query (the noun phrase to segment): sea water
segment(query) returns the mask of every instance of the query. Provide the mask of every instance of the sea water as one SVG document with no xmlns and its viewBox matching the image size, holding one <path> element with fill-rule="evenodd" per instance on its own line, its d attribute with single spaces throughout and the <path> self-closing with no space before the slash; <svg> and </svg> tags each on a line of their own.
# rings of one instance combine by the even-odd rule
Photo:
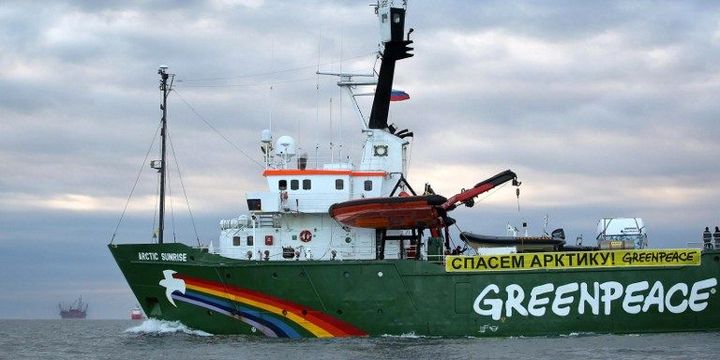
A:
<svg viewBox="0 0 720 360">
<path fill-rule="evenodd" d="M 455 359 L 645 359 L 720 359 L 720 332 L 631 335 L 607 335 L 575 334 L 553 337 L 476 338 L 445 338 L 421 337 L 412 335 L 360 338 L 291 340 L 244 336 L 216 336 L 188 328 L 179 323 L 154 320 L 139 321 L 109 320 L 0 320 L 0 359 L 199 359 L 432 359 L 436 360 Z"/>
</svg>

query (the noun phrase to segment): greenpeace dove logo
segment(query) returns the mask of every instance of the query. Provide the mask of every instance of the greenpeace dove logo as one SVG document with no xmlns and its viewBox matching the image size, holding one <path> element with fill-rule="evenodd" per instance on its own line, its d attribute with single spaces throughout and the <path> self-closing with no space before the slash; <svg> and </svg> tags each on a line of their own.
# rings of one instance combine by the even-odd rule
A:
<svg viewBox="0 0 720 360">
<path fill-rule="evenodd" d="M 184 280 L 174 278 L 172 274 L 176 274 L 176 271 L 170 270 L 163 270 L 164 279 L 160 280 L 159 285 L 160 285 L 166 288 L 165 294 L 168 300 L 173 306 L 177 307 L 177 306 L 171 296 L 173 292 L 178 291 L 183 294 L 185 294 L 186 288 Z"/>
</svg>

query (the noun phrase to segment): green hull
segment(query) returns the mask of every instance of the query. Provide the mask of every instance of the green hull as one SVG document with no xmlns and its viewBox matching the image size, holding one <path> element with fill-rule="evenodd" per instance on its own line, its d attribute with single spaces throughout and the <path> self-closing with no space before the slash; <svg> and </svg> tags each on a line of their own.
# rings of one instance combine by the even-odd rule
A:
<svg viewBox="0 0 720 360">
<path fill-rule="evenodd" d="M 717 280 L 720 276 L 720 251 L 703 251 L 700 266 L 659 266 L 636 268 L 525 270 L 466 273 L 445 272 L 445 264 L 418 260 L 256 262 L 229 259 L 180 244 L 109 245 L 112 253 L 137 299 L 149 317 L 174 321 L 215 334 L 261 334 L 286 337 L 313 337 L 398 335 L 407 334 L 434 336 L 527 336 L 581 333 L 631 333 L 720 330 L 720 296 L 717 292 Z"/>
</svg>

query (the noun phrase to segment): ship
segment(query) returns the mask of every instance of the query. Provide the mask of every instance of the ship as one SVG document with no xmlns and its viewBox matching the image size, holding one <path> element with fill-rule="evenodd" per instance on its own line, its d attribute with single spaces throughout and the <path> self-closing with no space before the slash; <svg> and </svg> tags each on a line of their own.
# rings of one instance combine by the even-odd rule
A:
<svg viewBox="0 0 720 360">
<path fill-rule="evenodd" d="M 143 314 L 142 309 L 138 306 L 134 306 L 130 311 L 130 316 L 131 320 L 144 320 L 145 318 Z"/>
<path fill-rule="evenodd" d="M 288 338 L 404 335 L 460 337 L 561 335 L 579 333 L 636 333 L 720 330 L 720 300 L 717 287 L 720 270 L 720 250 L 714 247 L 665 249 L 618 246 L 579 248 L 556 246 L 536 252 L 532 247 L 498 254 L 453 253 L 450 243 L 453 210 L 459 206 L 474 206 L 477 196 L 505 184 L 515 185 L 518 196 L 521 183 L 515 173 L 507 169 L 451 196 L 436 195 L 429 184 L 418 194 L 407 179 L 409 145 L 415 132 L 387 123 L 394 75 L 398 62 L 413 56 L 412 29 L 405 30 L 407 1 L 382 0 L 374 5 L 380 28 L 380 71 L 369 80 L 350 73 L 322 73 L 340 78 L 338 84 L 348 94 L 361 121 L 363 145 L 358 164 L 339 160 L 323 163 L 299 151 L 291 136 L 274 137 L 268 129 L 261 132 L 259 142 L 264 162 L 262 173 L 268 189 L 246 193 L 248 213 L 219 221 L 220 234 L 217 245 L 194 246 L 164 240 L 165 143 L 168 99 L 174 77 L 164 65 L 159 69 L 162 104 L 161 158 L 150 163 L 160 176 L 159 223 L 152 241 L 120 244 L 113 237 L 107 246 L 146 316 L 176 322 L 213 334 L 238 334 Z M 375 85 L 369 117 L 355 103 L 356 88 Z"/>
<path fill-rule="evenodd" d="M 60 311 L 60 315 L 62 319 L 85 319 L 87 312 L 88 304 L 84 303 L 81 296 L 72 303 L 67 305 L 60 303 L 58 305 Z"/>
</svg>

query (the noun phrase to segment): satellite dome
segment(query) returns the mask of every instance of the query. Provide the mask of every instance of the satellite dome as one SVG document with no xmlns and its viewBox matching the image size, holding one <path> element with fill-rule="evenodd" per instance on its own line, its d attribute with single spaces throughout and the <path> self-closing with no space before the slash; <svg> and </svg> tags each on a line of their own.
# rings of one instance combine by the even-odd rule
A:
<svg viewBox="0 0 720 360">
<path fill-rule="evenodd" d="M 272 135 L 271 130 L 267 129 L 263 129 L 261 133 L 261 142 L 264 143 L 271 143 L 272 141 Z"/>
<path fill-rule="evenodd" d="M 296 147 L 295 140 L 290 136 L 285 135 L 278 138 L 275 149 L 277 155 L 282 156 L 286 156 L 290 157 L 296 155 Z"/>
</svg>

